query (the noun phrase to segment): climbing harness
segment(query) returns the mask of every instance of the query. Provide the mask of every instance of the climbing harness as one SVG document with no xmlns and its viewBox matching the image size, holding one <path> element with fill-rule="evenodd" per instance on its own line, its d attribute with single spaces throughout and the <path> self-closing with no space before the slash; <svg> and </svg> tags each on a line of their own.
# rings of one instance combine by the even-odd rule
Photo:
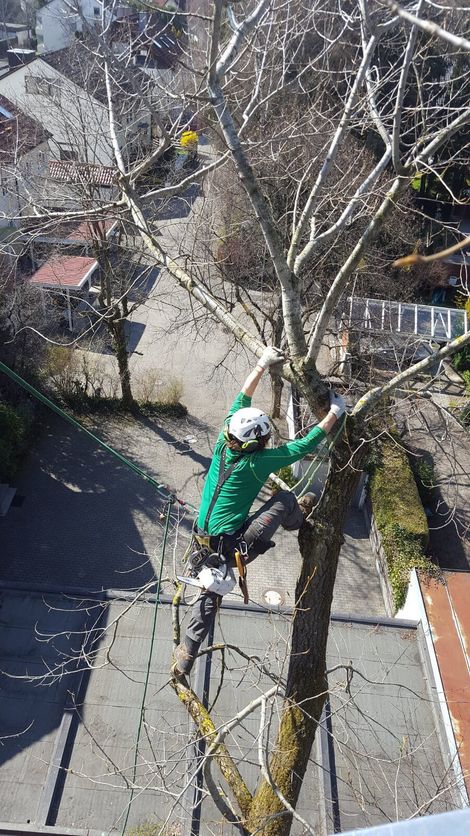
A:
<svg viewBox="0 0 470 836">
<path fill-rule="evenodd" d="M 217 483 L 204 520 L 204 527 L 202 531 L 196 528 L 193 532 L 192 550 L 188 560 L 188 575 L 178 576 L 178 580 L 188 585 L 198 587 L 222 596 L 232 591 L 236 584 L 235 576 L 232 568 L 229 564 L 230 556 L 222 554 L 222 549 L 227 547 L 227 541 L 232 535 L 218 535 L 212 536 L 207 533 L 210 518 L 214 507 L 223 486 L 235 469 L 239 461 L 238 458 L 225 470 L 226 454 L 226 446 L 221 453 Z M 247 543 L 240 537 L 234 540 L 233 547 L 229 546 L 228 551 L 233 553 L 239 576 L 239 583 L 246 605 L 249 599 L 246 578 L 246 569 L 245 560 L 248 556 Z M 217 551 L 214 551 L 214 540 L 218 538 Z"/>
</svg>

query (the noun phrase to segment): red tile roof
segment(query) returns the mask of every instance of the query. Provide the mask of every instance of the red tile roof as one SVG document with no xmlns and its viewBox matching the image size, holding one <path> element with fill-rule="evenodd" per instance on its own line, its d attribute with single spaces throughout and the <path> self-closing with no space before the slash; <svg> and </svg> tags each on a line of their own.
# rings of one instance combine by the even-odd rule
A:
<svg viewBox="0 0 470 836">
<path fill-rule="evenodd" d="M 111 167 L 108 167 L 72 161 L 51 161 L 49 165 L 49 171 L 51 178 L 63 183 L 95 185 L 100 186 L 111 186 L 115 183 L 117 176 L 117 170 Z"/>
<path fill-rule="evenodd" d="M 92 271 L 97 265 L 96 260 L 90 257 L 74 256 L 63 256 L 51 258 L 40 267 L 29 279 L 30 284 L 46 287 L 51 287 L 73 289 L 80 289 Z"/>
</svg>

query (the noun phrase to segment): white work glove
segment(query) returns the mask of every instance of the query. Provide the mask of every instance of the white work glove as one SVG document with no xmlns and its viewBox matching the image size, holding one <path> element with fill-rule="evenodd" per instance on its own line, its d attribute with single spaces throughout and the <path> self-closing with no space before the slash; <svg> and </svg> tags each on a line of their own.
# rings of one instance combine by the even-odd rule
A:
<svg viewBox="0 0 470 836">
<path fill-rule="evenodd" d="M 257 362 L 257 366 L 266 369 L 272 366 L 281 362 L 285 359 L 285 354 L 279 349 L 271 346 L 266 348 L 260 358 Z"/>
<path fill-rule="evenodd" d="M 340 418 L 344 414 L 346 407 L 345 401 L 342 396 L 337 394 L 332 390 L 330 392 L 330 412 L 334 414 L 336 418 Z"/>
</svg>

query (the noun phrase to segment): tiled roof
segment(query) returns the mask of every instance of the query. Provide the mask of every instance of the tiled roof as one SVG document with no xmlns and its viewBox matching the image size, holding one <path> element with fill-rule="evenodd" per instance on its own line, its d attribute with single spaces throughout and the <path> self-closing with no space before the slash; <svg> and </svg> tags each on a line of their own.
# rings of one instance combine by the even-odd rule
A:
<svg viewBox="0 0 470 836">
<path fill-rule="evenodd" d="M 83 184 L 101 186 L 110 186 L 115 182 L 117 175 L 117 171 L 115 168 L 70 161 L 51 161 L 49 167 L 49 171 L 51 178 L 63 183 L 76 184 Z"/>
<path fill-rule="evenodd" d="M 63 288 L 72 289 L 80 289 L 92 271 L 98 265 L 95 259 L 89 257 L 75 256 L 60 256 L 51 258 L 40 267 L 29 279 L 30 284 L 38 286 Z"/>
<path fill-rule="evenodd" d="M 42 125 L 21 110 L 5 96 L 0 95 L 0 164 L 11 163 L 47 140 L 49 135 Z"/>
</svg>

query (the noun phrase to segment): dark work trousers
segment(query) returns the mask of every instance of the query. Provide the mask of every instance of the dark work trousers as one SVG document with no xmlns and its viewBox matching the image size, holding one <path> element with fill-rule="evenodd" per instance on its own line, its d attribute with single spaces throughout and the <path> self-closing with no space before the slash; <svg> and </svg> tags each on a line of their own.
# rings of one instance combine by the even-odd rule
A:
<svg viewBox="0 0 470 836">
<path fill-rule="evenodd" d="M 237 538 L 242 536 L 248 547 L 248 563 L 265 552 L 273 545 L 271 539 L 277 529 L 281 526 L 287 530 L 298 530 L 302 524 L 304 516 L 297 502 L 295 495 L 291 492 L 282 490 L 276 494 L 258 510 L 246 520 L 243 526 L 232 535 L 225 535 L 222 553 L 224 549 L 233 551 Z M 222 597 L 208 591 L 203 593 L 193 606 L 191 617 L 186 633 L 184 642 L 188 651 L 189 659 L 178 666 L 183 673 L 189 673 L 200 646 L 208 633 L 216 615 Z M 220 538 L 215 537 L 211 547 L 216 549 Z"/>
</svg>

